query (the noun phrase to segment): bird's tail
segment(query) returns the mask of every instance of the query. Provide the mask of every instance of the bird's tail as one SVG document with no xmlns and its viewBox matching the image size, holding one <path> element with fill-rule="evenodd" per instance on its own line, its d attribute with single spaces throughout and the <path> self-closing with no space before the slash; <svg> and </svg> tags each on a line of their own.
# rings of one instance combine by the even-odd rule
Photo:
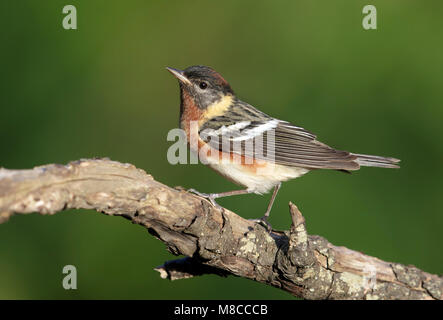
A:
<svg viewBox="0 0 443 320">
<path fill-rule="evenodd" d="M 351 154 L 357 157 L 356 162 L 361 166 L 373 167 L 390 168 L 399 168 L 398 162 L 400 162 L 400 160 L 395 158 L 389 157 L 385 157 L 369 155 L 359 154 Z"/>
</svg>

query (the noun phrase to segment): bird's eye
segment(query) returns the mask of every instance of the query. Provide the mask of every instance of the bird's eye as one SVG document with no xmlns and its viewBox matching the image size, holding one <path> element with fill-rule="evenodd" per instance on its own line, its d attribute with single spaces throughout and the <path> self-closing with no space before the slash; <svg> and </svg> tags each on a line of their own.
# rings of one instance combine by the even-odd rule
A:
<svg viewBox="0 0 443 320">
<path fill-rule="evenodd" d="M 199 87 L 204 90 L 205 89 L 207 88 L 208 84 L 205 82 L 200 82 Z"/>
</svg>

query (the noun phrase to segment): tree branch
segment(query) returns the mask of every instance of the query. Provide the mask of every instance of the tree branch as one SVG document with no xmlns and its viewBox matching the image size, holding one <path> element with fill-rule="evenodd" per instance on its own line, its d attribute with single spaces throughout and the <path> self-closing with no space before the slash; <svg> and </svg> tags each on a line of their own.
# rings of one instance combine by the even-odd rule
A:
<svg viewBox="0 0 443 320">
<path fill-rule="evenodd" d="M 6 221 L 14 214 L 26 214 L 30 213 L 51 214 L 70 208 L 93 209 L 108 215 L 121 216 L 146 227 L 151 234 L 166 244 L 169 251 L 175 255 L 183 255 L 187 258 L 167 262 L 156 268 L 163 278 L 180 279 L 212 273 L 224 276 L 233 275 L 246 278 L 280 288 L 296 296 L 309 299 L 443 299 L 443 278 L 420 270 L 416 267 L 387 262 L 343 247 L 335 246 L 322 237 L 307 234 L 304 218 L 296 206 L 290 203 L 292 225 L 289 231 L 277 231 L 267 232 L 265 228 L 226 209 L 217 209 L 206 200 L 182 190 L 173 189 L 156 181 L 142 170 L 130 165 L 103 159 L 73 161 L 67 165 L 47 165 L 28 170 L 12 170 L 0 169 L 0 224 Z"/>
</svg>

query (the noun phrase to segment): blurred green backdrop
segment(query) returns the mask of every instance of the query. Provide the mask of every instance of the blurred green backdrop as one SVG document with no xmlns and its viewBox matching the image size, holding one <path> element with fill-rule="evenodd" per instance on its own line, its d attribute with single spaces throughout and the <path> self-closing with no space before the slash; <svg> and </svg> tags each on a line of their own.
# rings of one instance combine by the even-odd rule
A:
<svg viewBox="0 0 443 320">
<path fill-rule="evenodd" d="M 439 1 L 370 1 L 378 10 L 378 30 L 365 31 L 362 27 L 362 9 L 369 1 L 126 1 L 9 1 L 0 2 L 0 109 L 0 166 L 17 169 L 90 157 L 107 157 L 143 168 L 163 183 L 209 192 L 226 191 L 237 187 L 202 165 L 170 165 L 166 160 L 168 130 L 178 126 L 179 97 L 177 81 L 165 70 L 166 66 L 181 68 L 196 64 L 212 65 L 230 82 L 238 96 L 273 116 L 291 121 L 316 133 L 320 140 L 339 148 L 356 152 L 392 156 L 402 159 L 401 170 L 366 168 L 351 175 L 320 170 L 283 185 L 271 216 L 271 222 L 275 228 L 289 228 L 288 201 L 293 200 L 306 216 L 309 233 L 323 235 L 332 242 L 390 261 L 412 264 L 431 273 L 442 273 L 442 244 L 443 216 L 441 210 L 443 168 L 442 124 L 443 116 L 443 3 Z M 112 298 L 243 299 L 293 298 L 282 291 L 243 279 L 211 276 L 173 282 L 162 280 L 152 268 L 174 257 L 144 229 L 120 218 L 107 217 L 98 213 L 74 210 L 52 216 L 17 216 L 0 226 L 0 298 L 7 299 L 92 299 Z M 256 218 L 264 212 L 269 196 L 250 195 L 221 199 L 220 203 L 247 218 Z M 62 287 L 62 267 L 68 264 L 76 265 L 78 272 L 78 291 L 65 291 Z M 78 30 L 63 30 L 62 7 L 74 3 L 78 16 Z"/>
</svg>

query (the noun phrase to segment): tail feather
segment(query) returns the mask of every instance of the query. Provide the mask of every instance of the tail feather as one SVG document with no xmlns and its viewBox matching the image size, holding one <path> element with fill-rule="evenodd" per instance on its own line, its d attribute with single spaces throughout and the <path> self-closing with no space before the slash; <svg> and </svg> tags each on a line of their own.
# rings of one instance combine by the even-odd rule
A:
<svg viewBox="0 0 443 320">
<path fill-rule="evenodd" d="M 399 168 L 398 164 L 401 160 L 395 158 L 389 157 L 385 157 L 369 155 L 359 154 L 351 154 L 357 157 L 356 162 L 361 166 L 375 167 L 388 168 Z"/>
</svg>

